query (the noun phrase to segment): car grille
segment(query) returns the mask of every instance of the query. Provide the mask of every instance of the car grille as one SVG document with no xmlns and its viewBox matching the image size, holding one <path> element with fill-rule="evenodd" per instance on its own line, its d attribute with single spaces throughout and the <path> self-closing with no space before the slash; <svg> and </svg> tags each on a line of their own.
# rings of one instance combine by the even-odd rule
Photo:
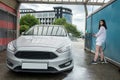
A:
<svg viewBox="0 0 120 80">
<path fill-rule="evenodd" d="M 18 52 L 14 55 L 18 58 L 27 59 L 53 59 L 57 57 L 57 55 L 51 52 L 43 52 L 29 51 L 20 51 Z"/>
</svg>

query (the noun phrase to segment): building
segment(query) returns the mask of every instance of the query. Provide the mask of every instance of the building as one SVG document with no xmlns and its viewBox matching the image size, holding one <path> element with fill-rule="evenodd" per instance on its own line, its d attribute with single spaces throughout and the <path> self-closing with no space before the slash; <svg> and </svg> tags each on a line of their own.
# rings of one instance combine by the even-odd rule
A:
<svg viewBox="0 0 120 80">
<path fill-rule="evenodd" d="M 36 11 L 32 9 L 20 9 L 20 12 L 21 16 L 28 14 L 34 15 L 40 22 L 42 24 L 52 24 L 54 22 L 55 18 L 65 18 L 68 23 L 72 23 L 72 10 L 67 8 L 61 7 L 54 7 L 54 10 L 44 11 Z"/>
<path fill-rule="evenodd" d="M 19 11 L 18 13 L 19 9 L 18 11 L 19 7 L 19 5 L 20 3 L 16 0 L 0 0 L 0 51 L 6 48 L 6 47 L 8 43 L 9 42 L 14 39 L 16 38 L 17 32 L 17 27 L 18 23 L 16 22 L 19 20 L 17 20 L 19 16 Z"/>
<path fill-rule="evenodd" d="M 55 15 L 56 18 L 65 18 L 68 23 L 72 23 L 72 10 L 68 8 L 58 7 L 54 7 Z"/>
</svg>

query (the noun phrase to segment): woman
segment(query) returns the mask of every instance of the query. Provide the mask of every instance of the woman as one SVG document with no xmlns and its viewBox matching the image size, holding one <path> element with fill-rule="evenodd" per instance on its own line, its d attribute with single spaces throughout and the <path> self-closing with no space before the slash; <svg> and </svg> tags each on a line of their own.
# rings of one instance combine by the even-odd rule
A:
<svg viewBox="0 0 120 80">
<path fill-rule="evenodd" d="M 99 31 L 98 30 L 97 34 L 93 34 L 94 37 L 96 37 L 96 50 L 95 54 L 94 59 L 92 62 L 92 64 L 97 64 L 97 61 L 99 54 L 100 51 L 100 56 L 101 60 L 100 58 L 102 64 L 103 62 L 104 64 L 104 54 L 102 49 L 102 45 L 105 43 L 106 37 L 106 32 L 107 28 L 105 20 L 100 20 L 99 23 L 99 29 L 98 27 Z"/>
</svg>

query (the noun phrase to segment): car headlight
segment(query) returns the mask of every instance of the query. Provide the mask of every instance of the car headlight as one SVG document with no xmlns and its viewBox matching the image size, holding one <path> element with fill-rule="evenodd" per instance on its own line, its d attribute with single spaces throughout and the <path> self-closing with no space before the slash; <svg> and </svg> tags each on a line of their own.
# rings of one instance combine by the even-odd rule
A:
<svg viewBox="0 0 120 80">
<path fill-rule="evenodd" d="M 16 48 L 14 44 L 12 43 L 14 42 L 10 42 L 7 47 L 7 48 L 13 52 L 17 51 L 16 50 Z"/>
<path fill-rule="evenodd" d="M 71 46 L 64 46 L 62 47 L 61 47 L 56 50 L 58 53 L 62 53 L 68 51 L 72 50 L 71 49 Z"/>
</svg>

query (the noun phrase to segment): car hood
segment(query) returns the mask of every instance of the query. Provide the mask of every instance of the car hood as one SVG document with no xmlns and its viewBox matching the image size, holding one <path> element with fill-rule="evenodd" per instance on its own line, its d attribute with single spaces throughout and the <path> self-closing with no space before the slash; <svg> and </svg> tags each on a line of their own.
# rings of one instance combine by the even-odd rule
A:
<svg viewBox="0 0 120 80">
<path fill-rule="evenodd" d="M 70 44 L 70 39 L 68 37 L 64 37 L 52 36 L 20 36 L 16 41 L 16 46 L 19 47 L 50 47 L 57 48 L 63 46 L 67 44 Z"/>
</svg>

